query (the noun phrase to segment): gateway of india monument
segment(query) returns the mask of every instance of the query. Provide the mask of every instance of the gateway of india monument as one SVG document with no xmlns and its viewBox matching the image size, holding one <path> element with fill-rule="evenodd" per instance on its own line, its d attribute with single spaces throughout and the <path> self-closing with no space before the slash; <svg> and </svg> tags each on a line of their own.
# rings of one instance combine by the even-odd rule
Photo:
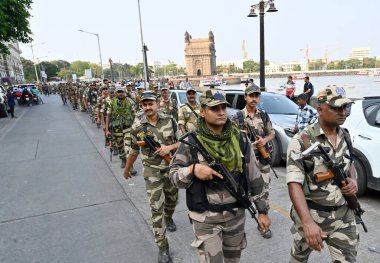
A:
<svg viewBox="0 0 380 263">
<path fill-rule="evenodd" d="M 211 76 L 217 74 L 216 65 L 215 44 L 213 32 L 209 30 L 208 38 L 199 38 L 193 39 L 190 34 L 186 30 L 185 35 L 185 57 L 187 76 Z"/>
</svg>

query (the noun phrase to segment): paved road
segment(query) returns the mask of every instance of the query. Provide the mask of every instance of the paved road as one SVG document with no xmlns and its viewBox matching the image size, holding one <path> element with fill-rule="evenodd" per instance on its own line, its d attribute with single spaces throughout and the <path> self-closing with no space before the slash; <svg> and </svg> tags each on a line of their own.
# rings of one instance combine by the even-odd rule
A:
<svg viewBox="0 0 380 263">
<path fill-rule="evenodd" d="M 141 174 L 142 165 L 139 159 L 136 167 L 140 175 L 127 181 L 123 178 L 119 160 L 109 161 L 109 151 L 105 148 L 101 132 L 92 124 L 88 115 L 80 112 L 73 112 L 69 106 L 63 106 L 58 95 L 44 98 L 46 104 L 27 108 L 20 108 L 18 119 L 12 121 L 0 119 L 0 262 L 156 262 L 157 251 L 151 230 L 150 212 L 146 197 L 144 180 Z M 273 178 L 271 188 L 271 212 L 273 239 L 265 240 L 259 235 L 253 220 L 248 218 L 246 223 L 248 246 L 244 251 L 241 262 L 287 262 L 291 243 L 290 229 L 291 223 L 288 214 L 290 203 L 285 183 L 285 168 L 278 167 L 279 179 Z M 373 192 L 360 199 L 366 211 L 364 218 L 371 233 L 364 233 L 360 227 L 361 237 L 358 262 L 380 262 L 380 255 L 369 251 L 367 247 L 374 247 L 380 252 L 380 223 L 378 219 L 380 212 L 380 192 Z M 197 262 L 196 252 L 189 246 L 194 236 L 188 219 L 183 190 L 174 216 L 178 229 L 175 233 L 168 233 L 171 251 L 174 262 Z M 313 253 L 310 262 L 330 262 L 327 249 L 322 253 Z"/>
</svg>

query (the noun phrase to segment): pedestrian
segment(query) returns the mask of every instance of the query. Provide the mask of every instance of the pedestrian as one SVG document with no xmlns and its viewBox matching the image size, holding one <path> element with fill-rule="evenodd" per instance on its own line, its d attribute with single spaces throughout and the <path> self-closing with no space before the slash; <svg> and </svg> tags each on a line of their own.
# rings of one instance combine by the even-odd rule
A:
<svg viewBox="0 0 380 263">
<path fill-rule="evenodd" d="M 174 98 L 170 98 L 169 95 L 169 86 L 166 85 L 162 87 L 160 92 L 161 94 L 160 100 L 159 103 L 159 109 L 164 113 L 173 116 L 177 121 L 178 119 L 178 109 L 177 102 Z"/>
<path fill-rule="evenodd" d="M 311 105 L 310 104 L 310 98 L 313 96 L 314 92 L 314 87 L 310 81 L 309 80 L 309 76 L 306 76 L 304 79 L 305 83 L 304 85 L 303 94 L 306 94 L 308 96 L 307 100 L 307 104 Z"/>
<path fill-rule="evenodd" d="M 197 122 L 200 112 L 200 105 L 197 101 L 197 94 L 196 89 L 190 86 L 186 91 L 187 101 L 185 104 L 180 107 L 179 112 L 178 120 L 179 129 L 184 133 L 188 132 L 189 131 L 196 131 L 197 129 Z"/>
<path fill-rule="evenodd" d="M 130 171 L 140 151 L 144 169 L 143 173 L 151 211 L 151 216 L 155 241 L 159 248 L 158 263 L 164 263 L 171 262 L 168 239 L 165 235 L 166 229 L 171 232 L 176 231 L 176 225 L 172 218 L 178 199 L 178 190 L 171 182 L 168 177 L 169 164 L 166 159 L 177 149 L 179 144 L 178 139 L 180 135 L 175 119 L 171 116 L 158 111 L 158 100 L 156 94 L 151 91 L 145 91 L 141 97 L 142 110 L 144 114 L 136 118 L 131 130 L 131 148 L 127 163 L 124 172 L 124 177 L 127 179 L 131 177 Z M 143 141 L 145 136 L 151 136 L 160 144 L 160 148 L 151 149 L 148 145 L 142 145 L 140 150 L 138 144 Z"/>
<path fill-rule="evenodd" d="M 246 123 L 251 126 L 254 130 L 257 137 L 255 138 L 251 138 L 253 147 L 256 157 L 259 161 L 258 165 L 261 175 L 263 179 L 264 188 L 266 189 L 266 193 L 269 194 L 270 174 L 270 166 L 266 160 L 264 160 L 257 148 L 260 146 L 265 148 L 268 153 L 273 147 L 271 142 L 275 137 L 275 132 L 272 125 L 269 115 L 265 111 L 258 108 L 260 102 L 261 96 L 261 92 L 259 87 L 255 84 L 251 83 L 245 91 L 244 98 L 246 102 L 245 109 L 241 110 L 238 116 L 242 116 L 238 120 L 239 126 L 245 126 Z M 262 229 L 258 229 L 264 238 L 272 238 L 272 232 L 268 227 L 268 230 L 264 232 Z"/>
<path fill-rule="evenodd" d="M 297 114 L 295 127 L 294 128 L 294 132 L 296 133 L 303 130 L 306 126 L 313 123 L 317 120 L 318 116 L 318 112 L 314 108 L 307 104 L 307 95 L 305 94 L 300 94 L 297 101 L 299 106 L 298 114 Z"/>
<path fill-rule="evenodd" d="M 126 164 L 126 159 L 129 153 L 131 145 L 131 128 L 134 121 L 135 115 L 135 106 L 133 100 L 126 96 L 125 87 L 118 86 L 115 90 L 116 96 L 112 98 L 110 105 L 107 110 L 106 129 L 107 129 L 106 136 L 111 138 L 111 132 L 109 127 L 111 126 L 112 130 L 112 136 L 115 140 L 118 149 L 119 157 L 121 160 L 121 168 L 125 168 Z M 130 167 L 132 174 L 138 174 L 133 168 L 134 167 Z"/>
<path fill-rule="evenodd" d="M 292 76 L 288 76 L 288 78 L 287 82 L 285 86 L 285 94 L 289 99 L 294 100 L 294 95 L 296 90 L 295 81 L 294 83 L 293 78 Z"/>
<path fill-rule="evenodd" d="M 7 98 L 9 109 L 9 113 L 11 114 L 11 118 L 17 118 L 14 114 L 14 108 L 16 103 L 15 102 L 14 96 L 13 96 L 11 87 L 9 88 L 8 88 L 6 96 L 7 96 Z"/>
<path fill-rule="evenodd" d="M 333 86 L 321 89 L 317 94 L 318 105 L 317 109 L 319 116 L 316 122 L 307 126 L 304 130 L 293 137 L 288 147 L 287 170 L 286 181 L 288 185 L 289 194 L 293 205 L 291 210 L 293 241 L 290 262 L 307 262 L 310 254 L 314 250 L 321 252 L 324 248 L 324 241 L 327 245 L 333 262 L 356 262 L 359 239 L 353 210 L 349 208 L 345 198 L 354 196 L 357 191 L 356 172 L 353 164 L 352 145 L 349 132 L 340 126 L 345 122 L 348 108 L 354 102 L 347 98 L 344 89 Z M 302 158 L 297 157 L 298 153 L 305 152 L 313 142 L 319 142 L 333 160 L 341 167 L 348 177 L 347 180 L 348 184 L 341 189 L 331 180 L 326 180 L 317 184 L 315 177 L 328 171 L 326 163 L 321 156 L 307 155 Z"/>
<path fill-rule="evenodd" d="M 192 246 L 197 248 L 200 263 L 211 262 L 239 262 L 242 249 L 246 248 L 245 225 L 245 209 L 241 207 L 236 198 L 225 187 L 221 174 L 209 167 L 201 154 L 186 144 L 181 143 L 173 159 L 169 175 L 171 180 L 177 187 L 186 189 L 186 202 L 189 210 L 189 216 L 195 236 Z M 259 213 L 258 220 L 261 228 L 265 231 L 269 230 L 270 220 L 268 214 L 269 206 L 268 195 L 263 185 L 263 181 L 257 167 L 257 163 L 252 146 L 244 132 L 240 132 L 236 124 L 229 119 L 226 108 L 228 104 L 221 90 L 208 90 L 203 92 L 200 99 L 201 107 L 199 122 L 196 135 L 202 145 L 212 157 L 220 162 L 228 169 L 244 190 L 246 195 L 250 195 L 250 199 L 253 200 Z"/>
</svg>

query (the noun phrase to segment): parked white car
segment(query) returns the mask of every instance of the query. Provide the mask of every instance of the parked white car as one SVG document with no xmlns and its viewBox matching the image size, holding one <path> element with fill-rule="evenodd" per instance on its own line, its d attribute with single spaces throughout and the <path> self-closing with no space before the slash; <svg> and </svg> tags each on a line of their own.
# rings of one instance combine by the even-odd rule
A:
<svg viewBox="0 0 380 263">
<path fill-rule="evenodd" d="M 353 142 L 354 151 L 355 167 L 357 171 L 358 195 L 364 194 L 367 188 L 369 188 L 380 191 L 380 163 L 376 153 L 380 148 L 380 97 L 366 97 L 362 100 L 356 100 L 351 108 L 350 115 L 342 126 L 348 129 Z"/>
</svg>

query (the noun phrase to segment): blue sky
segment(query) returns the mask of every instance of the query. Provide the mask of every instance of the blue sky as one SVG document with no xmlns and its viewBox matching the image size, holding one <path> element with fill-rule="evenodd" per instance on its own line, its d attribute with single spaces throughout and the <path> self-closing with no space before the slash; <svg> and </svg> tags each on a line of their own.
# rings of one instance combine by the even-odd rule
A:
<svg viewBox="0 0 380 263">
<path fill-rule="evenodd" d="M 115 62 L 134 64 L 142 60 L 137 0 L 34 0 L 31 12 L 33 16 L 30 21 L 35 44 L 34 51 L 35 57 L 44 60 L 63 59 L 68 61 L 81 60 L 99 63 L 99 54 L 96 36 L 76 31 L 81 29 L 99 34 L 103 61 L 105 64 L 110 57 Z M 302 59 L 303 53 L 299 50 L 309 45 L 311 58 L 323 58 L 327 46 L 330 59 L 345 59 L 353 47 L 371 47 L 371 56 L 380 56 L 380 37 L 377 20 L 380 8 L 380 1 L 368 0 L 355 1 L 349 0 L 276 0 L 275 4 L 279 12 L 265 14 L 265 35 L 266 59 L 280 63 Z M 257 61 L 259 60 L 259 18 L 247 18 L 251 5 L 260 1 L 234 0 L 192 0 L 188 1 L 178 0 L 140 0 L 144 40 L 149 49 L 148 61 L 157 60 L 166 65 L 169 60 L 184 65 L 184 34 L 186 30 L 195 38 L 207 37 L 208 31 L 212 30 L 214 34 L 217 60 L 237 60 L 242 58 L 242 41 L 245 40 L 248 57 Z M 31 47 L 21 43 L 22 56 L 31 59 Z M 37 44 L 45 41 L 43 45 Z"/>
</svg>

